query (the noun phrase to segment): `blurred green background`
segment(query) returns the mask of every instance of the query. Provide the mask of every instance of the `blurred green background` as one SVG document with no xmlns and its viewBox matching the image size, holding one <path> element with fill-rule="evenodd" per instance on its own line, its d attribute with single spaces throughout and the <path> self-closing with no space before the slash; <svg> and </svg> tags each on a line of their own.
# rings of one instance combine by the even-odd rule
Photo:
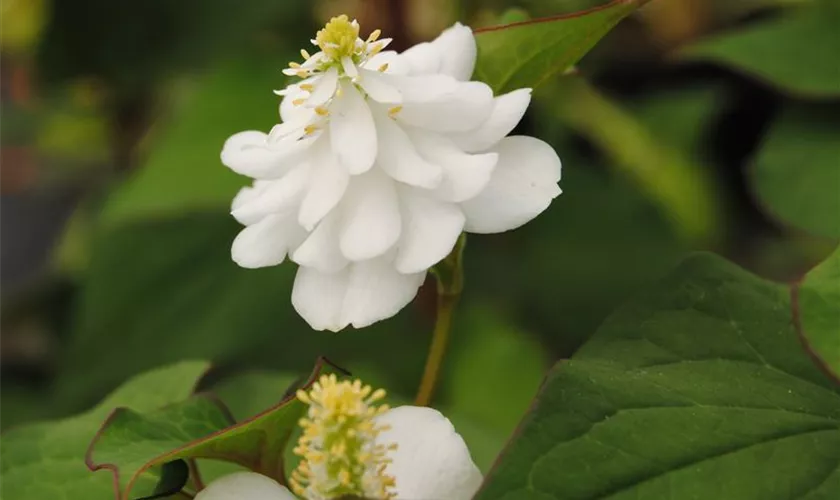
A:
<svg viewBox="0 0 840 500">
<path fill-rule="evenodd" d="M 477 28 L 508 20 L 568 13 L 598 5 L 604 0 L 248 0 L 114 2 L 109 0 L 1 0 L 2 68 L 2 208 L 2 338 L 0 422 L 4 429 L 37 420 L 61 417 L 88 408 L 127 378 L 150 368 L 183 359 L 212 359 L 216 368 L 207 381 L 247 414 L 281 397 L 286 387 L 279 384 L 273 397 L 264 388 L 306 373 L 321 354 L 371 383 L 388 388 L 398 402 L 410 400 L 418 384 L 434 318 L 434 286 L 429 281 L 413 303 L 396 317 L 362 331 L 314 332 L 295 314 L 290 303 L 294 264 L 259 270 L 239 269 L 230 259 L 230 245 L 239 227 L 229 214 L 231 197 L 248 181 L 223 167 L 218 158 L 224 139 L 241 129 L 268 129 L 278 121 L 276 89 L 285 85 L 281 70 L 327 18 L 344 12 L 359 19 L 364 33 L 380 27 L 400 49 L 431 38 L 457 19 Z M 807 201 L 811 189 L 840 190 L 837 165 L 840 157 L 840 65 L 836 65 L 838 7 L 835 0 L 655 0 L 618 26 L 570 75 L 543 85 L 518 131 L 553 143 L 563 162 L 562 195 L 535 222 L 508 234 L 470 237 L 466 252 L 466 290 L 458 312 L 436 402 L 464 433 L 481 468 L 487 467 L 523 414 L 549 366 L 576 351 L 614 307 L 695 250 L 712 250 L 770 279 L 792 280 L 828 253 L 840 235 L 836 215 L 802 222 L 797 205 L 775 204 L 778 191 L 794 191 Z M 785 172 L 800 161 L 811 169 L 806 181 Z M 810 61 L 795 50 L 802 45 L 820 48 Z"/>
</svg>

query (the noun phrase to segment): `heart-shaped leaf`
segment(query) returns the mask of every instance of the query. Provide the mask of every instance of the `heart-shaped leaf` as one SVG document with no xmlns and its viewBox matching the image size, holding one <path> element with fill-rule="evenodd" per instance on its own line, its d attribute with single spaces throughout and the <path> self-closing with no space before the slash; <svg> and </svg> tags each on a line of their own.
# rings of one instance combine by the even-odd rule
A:
<svg viewBox="0 0 840 500">
<path fill-rule="evenodd" d="M 577 62 L 607 33 L 621 20 L 648 0 L 614 0 L 598 8 L 566 15 L 532 20 L 476 30 L 478 56 L 474 78 L 490 85 L 497 94 L 524 87 L 536 87 L 552 76 L 568 69 Z"/>
<path fill-rule="evenodd" d="M 590 499 L 671 498 L 690 499 L 723 498 L 753 499 L 834 498 L 840 493 L 840 390 L 807 357 L 792 326 L 789 288 L 762 280 L 715 256 L 699 255 L 684 262 L 670 277 L 611 316 L 588 343 L 569 361 L 559 363 L 548 377 L 530 412 L 475 499 Z M 835 315 L 840 304 L 832 305 Z"/>
<path fill-rule="evenodd" d="M 140 412 L 123 409 L 115 410 L 91 444 L 87 457 L 88 467 L 94 471 L 107 468 L 113 474 L 114 484 L 118 486 L 117 500 L 126 500 L 136 497 L 139 492 L 147 494 L 138 488 L 138 483 L 147 471 L 170 462 L 187 459 L 215 459 L 234 463 L 274 478 L 282 483 L 285 479 L 283 455 L 290 438 L 307 407 L 296 399 L 294 394 L 289 394 L 273 407 L 238 423 L 233 423 L 226 408 L 214 398 L 199 396 L 154 412 Z M 321 374 L 331 369 L 325 360 L 319 360 L 304 387 L 314 383 Z M 278 398 L 286 391 L 287 387 L 277 387 Z"/>
<path fill-rule="evenodd" d="M 106 415 L 117 406 L 124 406 L 140 412 L 152 411 L 164 405 L 183 400 L 192 393 L 198 380 L 210 366 L 204 362 L 184 362 L 148 372 L 129 380 L 93 409 L 83 414 L 59 421 L 39 423 L 14 429 L 4 434 L 0 442 L 0 473 L 4 479 L 0 483 L 0 497 L 10 500 L 41 500 L 46 499 L 65 500 L 110 500 L 114 497 L 112 482 L 106 475 L 93 475 L 85 467 L 83 457 L 87 446 Z M 158 481 L 157 475 L 149 474 L 140 479 L 143 487 L 153 490 Z"/>
</svg>

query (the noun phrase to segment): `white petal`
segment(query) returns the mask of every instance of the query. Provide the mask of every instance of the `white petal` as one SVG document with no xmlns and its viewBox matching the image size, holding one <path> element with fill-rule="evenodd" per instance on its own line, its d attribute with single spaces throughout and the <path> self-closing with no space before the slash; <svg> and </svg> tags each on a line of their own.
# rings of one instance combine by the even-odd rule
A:
<svg viewBox="0 0 840 500">
<path fill-rule="evenodd" d="M 263 216 L 248 218 L 240 218 L 235 215 L 236 210 L 257 199 L 262 193 L 262 191 L 273 181 L 263 180 L 257 180 L 250 186 L 243 187 L 235 196 L 231 204 L 231 211 L 234 216 L 241 224 L 246 225 L 252 224 L 260 220 Z"/>
<path fill-rule="evenodd" d="M 330 214 L 322 220 L 301 245 L 291 254 L 290 259 L 302 266 L 312 267 L 324 273 L 334 273 L 343 269 L 348 263 L 347 259 L 343 256 L 339 248 L 338 240 L 339 236 L 338 227 L 339 218 L 337 214 Z"/>
<path fill-rule="evenodd" d="M 410 274 L 400 274 L 394 268 L 389 254 L 388 255 L 358 263 L 352 263 L 341 271 L 334 273 L 325 273 L 310 267 L 300 267 L 296 276 L 292 296 L 292 302 L 296 310 L 309 324 L 313 329 L 338 331 L 351 324 L 358 329 L 395 315 L 413 299 L 425 279 L 425 272 Z"/>
<path fill-rule="evenodd" d="M 453 77 L 462 81 L 468 81 L 472 75 L 476 61 L 477 51 L 476 43 L 471 29 L 457 22 L 455 25 L 443 31 L 432 43 L 441 55 L 441 60 L 439 72 Z"/>
<path fill-rule="evenodd" d="M 247 199 L 238 197 L 234 199 L 234 204 L 231 214 L 240 222 L 244 224 L 250 224 L 268 215 L 282 213 L 292 210 L 300 200 L 309 177 L 309 169 L 307 164 L 294 169 L 278 180 L 262 181 L 259 191 L 249 194 Z"/>
<path fill-rule="evenodd" d="M 391 427 L 377 436 L 375 443 L 385 445 L 396 443 L 397 448 L 388 454 L 393 462 L 387 465 L 385 472 L 395 478 L 396 486 L 394 490 L 398 499 L 427 499 L 470 500 L 477 491 L 482 481 L 481 473 L 472 460 L 468 448 L 449 420 L 438 411 L 430 408 L 409 406 L 399 406 L 377 417 L 377 422 Z"/>
<path fill-rule="evenodd" d="M 371 70 L 377 70 L 384 65 L 387 64 L 387 68 L 385 72 L 389 74 L 405 75 L 410 71 L 410 67 L 400 56 L 396 51 L 383 51 L 368 59 L 362 64 L 363 68 Z"/>
<path fill-rule="evenodd" d="M 487 120 L 479 128 L 463 133 L 453 134 L 449 137 L 463 150 L 469 152 L 476 152 L 483 151 L 493 146 L 513 130 L 522 118 L 531 100 L 531 89 L 524 88 L 516 90 L 495 98 L 493 110 Z"/>
<path fill-rule="evenodd" d="M 403 102 L 408 103 L 424 103 L 437 100 L 453 98 L 461 87 L 461 83 L 449 76 L 443 75 L 429 75 L 407 76 L 384 73 L 382 77 L 388 84 L 394 87 L 400 92 Z"/>
<path fill-rule="evenodd" d="M 493 109 L 493 93 L 489 86 L 480 82 L 463 82 L 458 84 L 456 91 L 429 102 L 411 103 L 407 98 L 400 112 L 397 116 L 400 121 L 413 125 L 440 132 L 465 132 L 479 127 L 490 115 Z"/>
<path fill-rule="evenodd" d="M 440 185 L 435 191 L 435 196 L 447 201 L 462 202 L 478 195 L 490 181 L 493 170 L 498 160 L 498 153 L 470 154 L 464 153 L 449 140 L 440 135 L 414 129 L 410 133 L 410 137 L 420 153 L 425 159 L 442 167 L 444 173 L 444 177 Z"/>
<path fill-rule="evenodd" d="M 443 172 L 440 166 L 426 161 L 418 153 L 405 131 L 392 119 L 382 112 L 375 112 L 374 116 L 379 136 L 379 157 L 376 162 L 386 173 L 396 180 L 410 185 L 433 189 L 440 185 L 443 178 Z"/>
<path fill-rule="evenodd" d="M 388 78 L 383 74 L 378 71 L 364 70 L 360 71 L 361 77 L 358 81 L 359 84 L 369 97 L 378 102 L 395 104 L 402 102 L 402 95 L 398 89 L 388 82 Z"/>
<path fill-rule="evenodd" d="M 267 143 L 273 144 L 293 136 L 296 140 L 302 138 L 305 134 L 305 127 L 316 118 L 314 111 L 304 116 L 300 116 L 290 120 L 273 126 L 268 135 Z"/>
<path fill-rule="evenodd" d="M 428 74 L 438 74 L 441 66 L 441 55 L 438 49 L 431 43 L 425 42 L 413 46 L 400 54 L 400 58 L 409 68 L 409 74 L 415 75 Z"/>
<path fill-rule="evenodd" d="M 315 330 L 328 330 L 338 332 L 350 323 L 342 322 L 342 309 L 349 282 L 350 268 L 334 273 L 324 273 L 314 268 L 301 266 L 297 272 L 292 293 L 292 304 L 300 316 Z"/>
<path fill-rule="evenodd" d="M 521 136 L 513 136 L 503 139 L 495 149 L 499 154 L 499 161 L 488 185 L 479 195 L 463 203 L 462 207 L 467 217 L 466 231 L 477 233 L 494 233 L 506 231 L 521 226 L 543 212 L 561 191 L 557 184 L 561 176 L 561 162 L 553 148 L 545 142 L 531 137 Z"/>
<path fill-rule="evenodd" d="M 395 270 L 390 255 L 352 264 L 348 286 L 342 312 L 342 324 L 350 323 L 356 328 L 362 328 L 395 315 L 413 299 L 425 278 L 425 271 L 411 274 L 401 274 Z"/>
<path fill-rule="evenodd" d="M 340 85 L 341 95 L 335 98 L 330 107 L 330 137 L 333 151 L 338 158 L 340 164 L 346 168 L 348 172 L 354 175 L 365 172 L 372 167 L 377 153 L 377 141 L 376 132 L 370 109 L 365 101 L 353 84 L 344 80 Z"/>
<path fill-rule="evenodd" d="M 351 78 L 355 78 L 358 74 L 358 69 L 349 56 L 344 56 L 341 60 L 342 67 L 347 75 Z"/>
<path fill-rule="evenodd" d="M 292 167 L 299 164 L 316 138 L 305 138 L 298 140 L 292 137 L 275 142 L 267 142 L 267 135 L 257 131 L 247 131 L 233 135 L 225 142 L 221 155 L 221 161 L 235 172 L 255 178 L 262 179 L 280 178 Z"/>
<path fill-rule="evenodd" d="M 287 87 L 287 92 L 285 96 L 281 101 L 279 108 L 280 115 L 283 122 L 300 122 L 312 117 L 315 112 L 311 109 L 301 105 L 295 105 L 294 102 L 300 99 L 306 99 L 311 95 L 302 89 L 297 85 Z M 314 86 L 323 80 L 323 75 L 305 80 L 300 83 L 306 83 Z"/>
<path fill-rule="evenodd" d="M 464 226 L 465 218 L 459 206 L 453 203 L 445 202 L 428 197 L 418 189 L 404 188 L 399 191 L 403 209 L 403 228 L 395 262 L 396 269 L 401 273 L 411 273 L 425 271 L 440 261 L 451 252 Z"/>
<path fill-rule="evenodd" d="M 382 255 L 394 245 L 399 237 L 401 229 L 401 220 L 394 181 L 375 170 L 364 175 L 353 177 L 345 198 L 340 207 L 344 219 L 340 237 L 340 247 L 344 256 L 351 261 L 365 260 Z"/>
<path fill-rule="evenodd" d="M 212 482 L 197 494 L 194 500 L 294 500 L 298 499 L 288 489 L 272 479 L 254 472 L 236 472 L 222 477 Z"/>
<path fill-rule="evenodd" d="M 314 88 L 311 94 L 306 101 L 306 105 L 309 107 L 314 107 L 322 105 L 332 98 L 337 88 L 338 80 L 338 72 L 337 68 L 333 67 L 326 71 L 320 79 L 314 84 Z"/>
<path fill-rule="evenodd" d="M 348 185 L 349 177 L 348 171 L 339 165 L 328 145 L 328 138 L 323 144 L 318 146 L 312 159 L 312 169 L 310 177 L 308 190 L 301 204 L 298 218 L 299 224 L 309 231 L 338 204 L 344 195 Z"/>
<path fill-rule="evenodd" d="M 232 244 L 231 253 L 232 260 L 242 267 L 247 268 L 257 268 L 271 266 L 279 264 L 284 260 L 288 252 L 299 244 L 305 235 L 304 230 L 297 225 L 294 215 L 286 214 L 282 215 L 270 215 L 256 223 L 246 227 L 237 235 Z"/>
</svg>

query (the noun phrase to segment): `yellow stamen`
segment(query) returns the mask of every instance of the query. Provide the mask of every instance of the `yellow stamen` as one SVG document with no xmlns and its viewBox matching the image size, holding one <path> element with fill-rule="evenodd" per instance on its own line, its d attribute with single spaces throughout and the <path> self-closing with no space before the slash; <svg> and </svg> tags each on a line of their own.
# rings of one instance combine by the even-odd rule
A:
<svg viewBox="0 0 840 500">
<path fill-rule="evenodd" d="M 301 90 L 308 91 L 306 92 L 311 92 L 314 90 L 314 86 L 311 84 L 300 84 L 299 86 Z"/>
<path fill-rule="evenodd" d="M 385 397 L 385 390 L 374 390 L 358 381 L 341 381 L 333 374 L 323 376 L 307 391 L 297 391 L 298 399 L 309 406 L 308 417 L 300 420 L 304 432 L 293 452 L 302 457 L 300 464 L 292 473 L 289 483 L 294 492 L 302 498 L 314 498 L 329 500 L 350 496 L 364 498 L 393 499 L 395 479 L 384 472 L 390 461 L 387 454 L 395 445 L 374 444 L 376 437 L 387 428 L 375 422 L 374 417 L 382 413 L 373 403 Z"/>
<path fill-rule="evenodd" d="M 312 135 L 317 129 L 318 131 L 318 127 L 314 125 L 307 125 L 304 129 L 305 134 L 308 135 Z M 304 427 L 305 419 L 300 421 L 300 425 Z"/>
<path fill-rule="evenodd" d="M 305 49 L 301 49 L 300 53 L 303 59 L 306 60 L 310 59 L 311 57 L 311 55 Z"/>
<path fill-rule="evenodd" d="M 320 116 L 327 116 L 330 112 L 325 108 L 321 106 L 319 106 L 315 108 L 315 112 Z"/>
<path fill-rule="evenodd" d="M 343 56 L 354 56 L 356 49 L 356 42 L 359 32 L 358 23 L 350 22 L 346 14 L 333 18 L 327 23 L 323 29 L 318 31 L 316 35 L 316 42 L 326 56 L 336 61 L 340 61 Z"/>
<path fill-rule="evenodd" d="M 383 48 L 383 44 L 381 43 L 375 43 L 371 48 L 369 52 L 369 57 L 371 57 L 379 53 Z"/>
<path fill-rule="evenodd" d="M 305 103 L 306 99 L 304 98 L 297 98 L 292 101 L 292 104 L 295 106 L 299 106 Z"/>
<path fill-rule="evenodd" d="M 379 72 L 384 72 L 389 68 L 389 64 L 387 63 L 383 63 L 378 69 Z"/>
<path fill-rule="evenodd" d="M 367 42 L 370 43 L 374 42 L 378 39 L 381 34 L 381 30 L 377 29 L 370 33 L 369 37 L 367 38 Z"/>
<path fill-rule="evenodd" d="M 395 118 L 397 114 L 401 111 L 403 107 L 400 105 L 396 105 L 398 106 L 391 107 L 388 111 L 389 117 L 394 118 Z"/>
</svg>

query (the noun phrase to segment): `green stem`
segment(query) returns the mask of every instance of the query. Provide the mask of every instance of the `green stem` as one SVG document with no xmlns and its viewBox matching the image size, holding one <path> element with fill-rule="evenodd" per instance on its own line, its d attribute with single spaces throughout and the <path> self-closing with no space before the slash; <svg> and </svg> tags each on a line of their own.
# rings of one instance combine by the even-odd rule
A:
<svg viewBox="0 0 840 500">
<path fill-rule="evenodd" d="M 416 406 L 428 406 L 432 399 L 447 348 L 453 313 L 460 297 L 463 286 L 463 279 L 462 256 L 466 236 L 462 234 L 452 252 L 432 270 L 437 279 L 437 315 L 430 348 L 420 385 L 415 401 Z"/>
</svg>

